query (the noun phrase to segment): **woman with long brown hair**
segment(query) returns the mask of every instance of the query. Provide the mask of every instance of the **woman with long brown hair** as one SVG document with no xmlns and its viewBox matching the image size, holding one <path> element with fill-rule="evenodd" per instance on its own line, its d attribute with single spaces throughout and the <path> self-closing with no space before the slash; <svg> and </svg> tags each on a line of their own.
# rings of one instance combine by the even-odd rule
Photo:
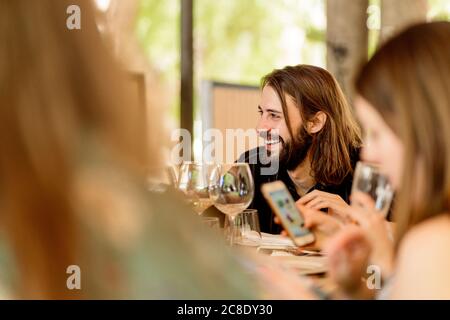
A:
<svg viewBox="0 0 450 320">
<path fill-rule="evenodd" d="M 396 190 L 396 200 L 393 207 L 395 226 L 392 239 L 383 217 L 373 209 L 375 204 L 362 193 L 352 194 L 352 207 L 344 213 L 357 222 L 358 226 L 349 226 L 330 240 L 326 250 L 329 254 L 331 278 L 339 284 L 345 297 L 374 297 L 378 291 L 368 287 L 366 281 L 361 281 L 361 276 L 367 276 L 367 266 L 372 265 L 385 282 L 383 297 L 395 299 L 450 299 L 450 254 L 448 249 L 450 245 L 450 47 L 450 22 L 435 22 L 412 27 L 397 35 L 382 46 L 362 69 L 356 81 L 357 97 L 355 101 L 356 112 L 364 131 L 364 145 L 361 159 L 378 164 L 383 173 L 387 176 Z M 331 225 L 330 218 L 323 217 L 322 222 L 308 222 L 309 226 L 325 229 Z M 321 214 L 307 209 L 307 217 Z"/>
<path fill-rule="evenodd" d="M 136 97 L 127 91 L 129 78 L 118 66 L 104 45 L 96 26 L 90 0 L 42 0 L 38 1 L 16 0 L 0 0 L 0 159 L 0 222 L 2 235 L 0 246 L 0 290 L 15 298 L 180 298 L 185 299 L 250 298 L 254 296 L 250 283 L 239 262 L 219 240 L 203 229 L 197 217 L 171 195 L 151 194 L 146 190 L 146 173 L 150 164 L 158 167 L 161 145 L 145 145 L 144 117 Z M 67 9 L 71 5 L 79 5 L 81 14 L 81 30 L 69 30 L 66 25 Z M 155 112 L 149 125 L 153 135 L 160 134 L 154 130 L 159 115 Z M 73 269 L 80 278 L 71 285 Z M 151 158 L 147 158 L 147 150 L 151 150 Z"/>
</svg>

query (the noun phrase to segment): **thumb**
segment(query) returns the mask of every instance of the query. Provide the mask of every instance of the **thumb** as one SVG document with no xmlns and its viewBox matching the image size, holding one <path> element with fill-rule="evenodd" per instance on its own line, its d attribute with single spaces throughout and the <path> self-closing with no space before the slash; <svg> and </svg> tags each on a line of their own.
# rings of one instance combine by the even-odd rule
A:
<svg viewBox="0 0 450 320">
<path fill-rule="evenodd" d="M 357 206 L 364 208 L 372 209 L 375 208 L 375 202 L 371 196 L 369 194 L 358 191 L 356 191 L 351 195 L 351 199 L 352 205 Z"/>
<path fill-rule="evenodd" d="M 326 218 L 326 214 L 320 211 L 314 209 L 303 207 L 301 211 L 303 215 L 304 219 L 304 226 L 307 228 L 313 228 L 320 225 L 324 222 Z"/>
</svg>

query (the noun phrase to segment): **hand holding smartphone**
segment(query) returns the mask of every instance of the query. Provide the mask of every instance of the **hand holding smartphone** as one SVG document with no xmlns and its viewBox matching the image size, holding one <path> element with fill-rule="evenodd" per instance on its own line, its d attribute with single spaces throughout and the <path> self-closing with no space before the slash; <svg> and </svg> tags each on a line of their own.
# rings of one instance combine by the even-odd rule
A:
<svg viewBox="0 0 450 320">
<path fill-rule="evenodd" d="M 308 229 L 303 227 L 304 221 L 303 217 L 297 208 L 293 199 L 283 182 L 279 181 L 274 181 L 276 182 L 267 183 L 262 186 L 262 192 L 275 214 L 278 216 L 284 228 L 297 246 L 303 246 L 311 243 L 315 241 L 314 234 Z"/>
</svg>

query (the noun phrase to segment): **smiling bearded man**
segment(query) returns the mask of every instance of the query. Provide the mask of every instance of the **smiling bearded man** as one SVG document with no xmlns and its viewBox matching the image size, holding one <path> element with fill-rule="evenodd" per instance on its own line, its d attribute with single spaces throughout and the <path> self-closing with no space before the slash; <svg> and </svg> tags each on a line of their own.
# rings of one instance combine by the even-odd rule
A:
<svg viewBox="0 0 450 320">
<path fill-rule="evenodd" d="M 263 78 L 260 103 L 257 109 L 261 116 L 257 129 L 265 141 L 265 145 L 249 151 L 240 156 L 238 161 L 250 164 L 255 183 L 255 197 L 250 207 L 259 211 L 261 231 L 271 233 L 280 233 L 281 227 L 273 222 L 274 215 L 264 199 L 260 189 L 262 184 L 277 180 L 283 180 L 295 201 L 303 197 L 303 204 L 318 209 L 327 209 L 330 200 L 346 207 L 349 201 L 354 168 L 359 155 L 359 149 L 361 145 L 360 130 L 352 112 L 338 84 L 331 74 L 322 68 L 308 65 L 297 65 L 275 70 Z M 273 162 L 279 162 L 274 167 Z"/>
</svg>

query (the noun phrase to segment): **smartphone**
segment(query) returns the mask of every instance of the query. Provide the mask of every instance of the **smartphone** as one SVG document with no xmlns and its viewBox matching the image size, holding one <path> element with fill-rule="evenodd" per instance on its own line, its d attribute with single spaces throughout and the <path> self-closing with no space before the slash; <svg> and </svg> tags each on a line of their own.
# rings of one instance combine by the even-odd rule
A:
<svg viewBox="0 0 450 320">
<path fill-rule="evenodd" d="M 297 208 L 291 195 L 282 181 L 277 181 L 264 184 L 261 189 L 264 196 L 268 202 L 275 214 L 280 218 L 282 225 L 297 246 L 303 246 L 311 243 L 315 241 L 314 234 L 308 229 L 304 227 L 304 220 L 302 215 Z"/>
</svg>

